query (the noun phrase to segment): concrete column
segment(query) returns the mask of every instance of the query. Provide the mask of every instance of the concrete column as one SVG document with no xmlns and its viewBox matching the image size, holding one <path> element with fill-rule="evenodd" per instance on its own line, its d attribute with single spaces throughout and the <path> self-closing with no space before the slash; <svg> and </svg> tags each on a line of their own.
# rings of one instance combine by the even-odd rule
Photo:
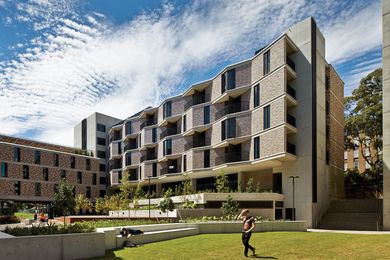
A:
<svg viewBox="0 0 390 260">
<path fill-rule="evenodd" d="M 241 186 L 242 172 L 238 172 L 237 175 L 237 186 L 238 192 L 241 192 L 243 190 Z"/>
<path fill-rule="evenodd" d="M 156 192 L 158 197 L 160 197 L 164 194 L 161 194 L 162 187 L 161 183 L 156 183 Z"/>
<path fill-rule="evenodd" d="M 383 55 L 382 53 L 383 61 L 383 230 L 390 230 L 390 1 L 384 0 L 382 2 L 383 28 Z"/>
</svg>

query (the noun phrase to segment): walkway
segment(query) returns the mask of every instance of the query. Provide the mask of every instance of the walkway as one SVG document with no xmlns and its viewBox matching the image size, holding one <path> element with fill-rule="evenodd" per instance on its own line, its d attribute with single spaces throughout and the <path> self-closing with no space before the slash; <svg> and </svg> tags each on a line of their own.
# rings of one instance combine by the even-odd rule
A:
<svg viewBox="0 0 390 260">
<path fill-rule="evenodd" d="M 361 234 L 378 235 L 390 235 L 390 231 L 364 231 L 346 230 L 335 230 L 317 229 L 307 229 L 308 232 L 331 233 L 335 233 L 352 234 Z"/>
</svg>

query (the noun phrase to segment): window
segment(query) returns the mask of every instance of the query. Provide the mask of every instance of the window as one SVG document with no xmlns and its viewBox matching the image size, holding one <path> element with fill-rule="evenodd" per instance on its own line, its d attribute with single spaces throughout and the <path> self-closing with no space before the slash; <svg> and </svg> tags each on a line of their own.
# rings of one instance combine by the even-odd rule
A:
<svg viewBox="0 0 390 260">
<path fill-rule="evenodd" d="M 222 126 L 221 131 L 222 131 L 221 135 L 222 139 L 223 140 L 236 137 L 236 119 L 234 118 L 229 118 L 221 122 Z"/>
<path fill-rule="evenodd" d="M 131 152 L 127 152 L 129 153 L 126 153 L 125 162 L 126 160 L 126 166 L 131 165 L 132 165 L 131 154 Z"/>
<path fill-rule="evenodd" d="M 226 90 L 226 73 L 225 73 L 221 75 L 221 94 L 223 94 Z"/>
<path fill-rule="evenodd" d="M 91 187 L 87 186 L 86 189 L 86 198 L 91 198 Z"/>
<path fill-rule="evenodd" d="M 101 177 L 99 178 L 99 182 L 101 185 L 105 185 L 106 183 L 106 178 L 105 177 Z"/>
<path fill-rule="evenodd" d="M 204 168 L 209 168 L 210 166 L 210 150 L 205 150 L 204 153 Z"/>
<path fill-rule="evenodd" d="M 20 195 L 21 193 L 21 182 L 19 181 L 15 181 L 14 184 L 14 190 L 16 195 Z"/>
<path fill-rule="evenodd" d="M 75 167 L 75 157 L 73 156 L 71 156 L 71 160 L 70 164 L 72 169 L 76 168 Z"/>
<path fill-rule="evenodd" d="M 49 173 L 48 168 L 43 168 L 43 180 L 45 181 L 49 181 Z"/>
<path fill-rule="evenodd" d="M 106 170 L 106 165 L 104 164 L 99 164 L 99 169 L 101 172 L 105 172 Z"/>
<path fill-rule="evenodd" d="M 66 171 L 63 169 L 61 169 L 60 173 L 61 179 L 66 179 Z"/>
<path fill-rule="evenodd" d="M 263 55 L 263 75 L 265 75 L 269 73 L 270 71 L 270 50 L 266 51 Z"/>
<path fill-rule="evenodd" d="M 97 137 L 97 144 L 100 145 L 105 146 L 106 144 L 106 139 L 104 138 Z"/>
<path fill-rule="evenodd" d="M 254 108 L 259 106 L 260 104 L 260 85 L 258 84 L 254 86 Z"/>
<path fill-rule="evenodd" d="M 34 154 L 34 163 L 36 164 L 40 164 L 41 162 L 41 152 L 39 151 L 35 151 Z"/>
<path fill-rule="evenodd" d="M 254 140 L 254 159 L 256 159 L 260 158 L 260 139 L 259 137 L 255 137 Z"/>
<path fill-rule="evenodd" d="M 204 123 L 205 125 L 210 123 L 210 106 L 205 106 L 204 109 Z"/>
<path fill-rule="evenodd" d="M 348 158 L 348 152 L 346 151 L 344 151 L 344 160 L 347 160 Z"/>
<path fill-rule="evenodd" d="M 366 160 L 365 165 L 366 170 L 367 169 L 371 169 L 371 166 Z"/>
<path fill-rule="evenodd" d="M 267 105 L 267 106 L 263 108 L 263 129 L 267 129 L 270 128 L 270 105 Z"/>
<path fill-rule="evenodd" d="M 365 156 L 370 156 L 370 152 L 369 148 L 365 148 Z"/>
<path fill-rule="evenodd" d="M 104 132 L 106 132 L 106 128 L 105 125 L 104 125 L 97 123 L 97 131 L 102 132 L 106 133 Z"/>
<path fill-rule="evenodd" d="M 77 172 L 77 182 L 78 184 L 82 184 L 82 172 L 78 171 L 80 172 Z"/>
<path fill-rule="evenodd" d="M 59 155 L 57 154 L 53 154 L 53 165 L 58 167 L 59 165 Z"/>
<path fill-rule="evenodd" d="M 126 136 L 127 135 L 128 135 L 132 134 L 133 130 L 132 132 L 132 123 L 133 122 L 130 121 L 126 122 L 125 129 Z"/>
<path fill-rule="evenodd" d="M 95 172 L 92 176 L 92 185 L 97 185 L 97 175 Z"/>
<path fill-rule="evenodd" d="M 354 159 L 354 168 L 355 170 L 359 170 L 359 160 L 358 159 Z"/>
<path fill-rule="evenodd" d="M 153 163 L 152 168 L 152 177 L 157 177 L 157 163 Z"/>
<path fill-rule="evenodd" d="M 184 115 L 183 118 L 183 132 L 185 132 L 187 130 L 186 125 L 186 115 Z"/>
<path fill-rule="evenodd" d="M 106 157 L 106 155 L 105 151 L 97 151 L 97 157 L 103 159 L 107 158 Z"/>
<path fill-rule="evenodd" d="M 35 183 L 35 196 L 41 196 L 41 183 L 37 183 L 39 182 Z"/>
<path fill-rule="evenodd" d="M 184 155 L 183 158 L 183 172 L 186 172 L 187 170 L 187 155 Z"/>
<path fill-rule="evenodd" d="M 172 139 L 167 139 L 169 140 L 165 140 L 163 144 L 163 155 L 166 156 L 164 155 L 168 155 L 172 154 Z"/>
<path fill-rule="evenodd" d="M 166 101 L 168 102 L 164 103 L 163 108 L 163 117 L 164 119 L 168 117 L 172 116 L 172 102 L 170 101 Z"/>
<path fill-rule="evenodd" d="M 142 166 L 139 166 L 139 178 L 141 181 L 142 173 Z"/>
<path fill-rule="evenodd" d="M 1 177 L 5 178 L 8 177 L 8 164 L 4 162 L 1 162 Z"/>
<path fill-rule="evenodd" d="M 227 90 L 234 89 L 236 84 L 235 69 L 231 69 L 226 72 L 227 74 L 226 78 L 227 82 L 226 87 Z"/>
<path fill-rule="evenodd" d="M 91 170 L 91 160 L 90 159 L 86 159 L 86 170 L 89 170 L 87 171 Z"/>
<path fill-rule="evenodd" d="M 99 197 L 104 197 L 106 195 L 106 191 L 104 190 L 100 190 L 99 193 Z"/>
<path fill-rule="evenodd" d="M 53 193 L 57 193 L 58 191 L 58 187 L 59 185 L 58 184 L 54 184 L 53 189 Z"/>
<path fill-rule="evenodd" d="M 23 165 L 23 179 L 29 179 L 29 166 L 27 165 Z"/>
<path fill-rule="evenodd" d="M 346 163 L 344 163 L 344 171 L 347 171 L 348 169 L 348 164 Z"/>
<path fill-rule="evenodd" d="M 20 148 L 18 147 L 14 147 L 14 161 L 19 162 L 20 162 Z"/>
<path fill-rule="evenodd" d="M 359 152 L 358 147 L 355 147 L 354 152 L 354 158 L 358 158 L 359 156 Z"/>
<path fill-rule="evenodd" d="M 152 131 L 152 141 L 153 143 L 157 142 L 157 128 L 153 128 Z"/>
</svg>

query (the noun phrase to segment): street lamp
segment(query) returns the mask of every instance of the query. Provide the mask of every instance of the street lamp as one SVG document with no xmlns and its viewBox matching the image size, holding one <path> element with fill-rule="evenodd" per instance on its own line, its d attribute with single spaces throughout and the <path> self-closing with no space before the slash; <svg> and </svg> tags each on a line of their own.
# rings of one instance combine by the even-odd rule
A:
<svg viewBox="0 0 390 260">
<path fill-rule="evenodd" d="M 298 176 L 289 176 L 288 178 L 292 179 L 293 187 L 293 218 L 294 222 L 296 220 L 295 205 L 295 179 L 297 179 L 300 177 Z"/>
</svg>

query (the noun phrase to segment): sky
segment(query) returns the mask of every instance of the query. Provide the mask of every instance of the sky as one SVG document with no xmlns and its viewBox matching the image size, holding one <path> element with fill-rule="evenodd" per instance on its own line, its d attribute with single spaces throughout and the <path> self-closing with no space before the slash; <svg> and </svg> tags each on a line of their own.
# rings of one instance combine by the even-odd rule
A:
<svg viewBox="0 0 390 260">
<path fill-rule="evenodd" d="M 251 58 L 256 50 L 271 42 L 292 25 L 312 15 L 326 40 L 326 58 L 336 69 L 345 83 L 345 95 L 350 95 L 353 89 L 357 87 L 361 78 L 382 65 L 381 43 L 382 39 L 381 0 L 203 0 L 189 1 L 117 0 L 113 1 L 95 0 L 0 0 L 0 133 L 71 146 L 73 145 L 73 126 L 95 111 L 123 119 L 150 105 L 155 106 L 164 98 L 181 93 L 194 83 L 211 78 L 227 65 Z"/>
</svg>

